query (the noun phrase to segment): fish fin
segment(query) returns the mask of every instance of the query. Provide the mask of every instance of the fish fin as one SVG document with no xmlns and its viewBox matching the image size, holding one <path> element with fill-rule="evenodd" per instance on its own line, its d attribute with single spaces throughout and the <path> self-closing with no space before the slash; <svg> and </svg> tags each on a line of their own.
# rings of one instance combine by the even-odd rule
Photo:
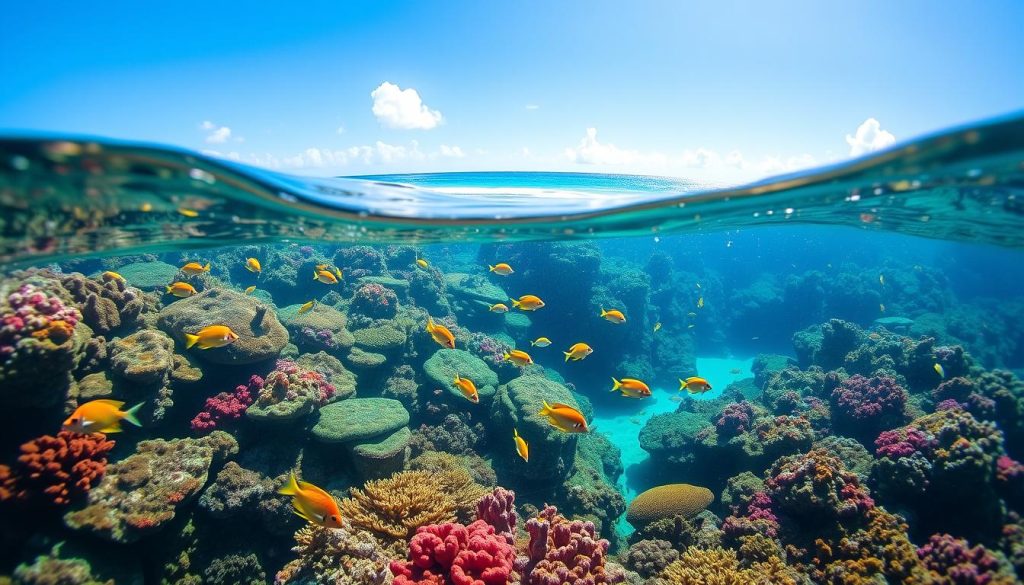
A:
<svg viewBox="0 0 1024 585">
<path fill-rule="evenodd" d="M 620 389 L 622 385 L 620 381 L 612 377 L 613 383 L 613 387 L 610 392 L 615 392 L 615 391 Z"/>
<path fill-rule="evenodd" d="M 679 379 L 680 386 L 679 389 L 680 391 L 684 389 L 686 385 L 686 384 L 683 379 Z"/>
<path fill-rule="evenodd" d="M 172 290 L 172 286 L 168 285 L 166 287 L 166 293 L 170 293 Z"/>
<path fill-rule="evenodd" d="M 136 416 L 137 413 L 145 403 L 140 403 L 125 411 L 124 414 L 123 419 L 126 420 L 136 426 L 141 427 L 142 425 L 139 421 Z"/>
<path fill-rule="evenodd" d="M 318 280 L 319 274 L 318 276 L 318 272 L 314 270 L 314 280 Z"/>
<path fill-rule="evenodd" d="M 552 408 L 569 408 L 575 410 L 577 410 L 577 408 L 573 406 L 563 403 L 558 403 L 556 402 L 549 407 Z"/>
<path fill-rule="evenodd" d="M 432 331 L 434 325 L 431 317 L 428 314 L 428 319 L 426 327 L 427 332 Z"/>
<path fill-rule="evenodd" d="M 460 381 L 460 376 L 456 375 L 453 381 L 453 384 L 458 385 L 458 384 Z"/>
<path fill-rule="evenodd" d="M 519 438 L 518 432 L 516 428 L 514 426 L 513 432 L 514 430 L 514 436 L 515 438 Z"/>
<path fill-rule="evenodd" d="M 105 404 L 113 407 L 119 409 L 125 404 L 125 402 L 111 399 L 99 399 L 94 402 Z"/>
<path fill-rule="evenodd" d="M 536 346 L 536 341 L 531 341 L 531 347 L 534 346 Z"/>
<path fill-rule="evenodd" d="M 288 484 L 285 486 L 279 489 L 277 493 L 281 495 L 296 495 L 300 492 L 300 488 L 296 479 L 294 472 L 291 472 L 289 476 Z"/>
<path fill-rule="evenodd" d="M 550 426 L 555 428 L 563 432 L 570 433 L 572 432 L 572 430 L 563 425 L 560 425 L 550 420 L 548 422 Z"/>
<path fill-rule="evenodd" d="M 293 513 L 302 518 L 310 522 L 314 522 L 313 520 L 302 511 L 297 508 L 298 507 L 293 507 Z"/>
<path fill-rule="evenodd" d="M 544 416 L 545 416 L 550 412 L 551 408 L 545 400 L 542 401 L 543 405 L 542 408 L 538 413 L 539 415 Z"/>
<path fill-rule="evenodd" d="M 122 430 L 120 425 L 120 421 L 118 421 L 103 429 L 99 429 L 95 432 L 107 433 L 105 434 L 121 432 Z"/>
<path fill-rule="evenodd" d="M 199 340 L 199 336 L 186 333 L 185 335 L 186 343 L 186 349 L 192 348 Z"/>
</svg>

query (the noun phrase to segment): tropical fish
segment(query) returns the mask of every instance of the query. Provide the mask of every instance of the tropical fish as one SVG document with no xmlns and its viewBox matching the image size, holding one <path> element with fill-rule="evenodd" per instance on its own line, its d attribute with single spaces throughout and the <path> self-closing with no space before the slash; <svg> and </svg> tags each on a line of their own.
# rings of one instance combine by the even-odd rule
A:
<svg viewBox="0 0 1024 585">
<path fill-rule="evenodd" d="M 679 391 L 685 389 L 692 394 L 696 394 L 709 391 L 713 388 L 706 379 L 696 376 L 678 380 L 680 383 Z"/>
<path fill-rule="evenodd" d="M 879 309 L 881 313 L 884 313 L 886 309 L 884 304 L 880 303 L 879 305 Z"/>
<path fill-rule="evenodd" d="M 517 454 L 526 462 L 530 461 L 529 460 L 529 452 L 528 445 L 526 441 L 520 437 L 516 428 L 514 428 L 514 440 Z"/>
<path fill-rule="evenodd" d="M 570 433 L 585 433 L 589 432 L 588 424 L 585 418 L 579 410 L 567 404 L 557 403 L 550 405 L 545 401 L 543 401 L 543 407 L 538 414 L 547 418 L 550 425 L 555 428 L 563 432 Z"/>
<path fill-rule="evenodd" d="M 420 258 L 415 261 L 417 265 L 418 266 L 422 269 L 427 269 L 429 265 L 428 262 L 424 259 Z"/>
<path fill-rule="evenodd" d="M 498 275 L 505 276 L 512 274 L 514 272 L 512 268 L 509 264 L 505 263 L 499 263 L 495 265 L 489 265 L 489 271 Z"/>
<path fill-rule="evenodd" d="M 610 322 L 618 324 L 625 323 L 626 319 L 624 315 L 621 311 L 614 309 L 610 310 L 606 310 L 603 308 L 601 308 L 600 316 Z"/>
<path fill-rule="evenodd" d="M 101 278 L 105 281 L 117 280 L 125 283 L 125 278 L 120 274 L 116 272 L 112 271 L 106 271 L 101 274 Z"/>
<path fill-rule="evenodd" d="M 702 295 L 701 297 L 699 297 L 697 304 L 697 308 L 703 308 L 704 306 L 704 299 Z"/>
<path fill-rule="evenodd" d="M 191 276 L 200 274 L 210 271 L 210 264 L 201 265 L 199 262 L 190 262 L 181 267 L 179 271 Z"/>
<path fill-rule="evenodd" d="M 885 280 L 884 275 L 879 274 L 879 281 L 880 285 L 884 287 L 885 285 Z"/>
<path fill-rule="evenodd" d="M 333 272 L 337 279 L 339 280 L 343 279 L 343 273 L 341 269 L 337 267 L 333 267 Z"/>
<path fill-rule="evenodd" d="M 539 337 L 535 340 L 531 341 L 531 346 L 542 347 L 547 347 L 551 344 L 551 340 L 546 337 Z"/>
<path fill-rule="evenodd" d="M 443 325 L 438 325 L 433 322 L 431 317 L 428 316 L 428 321 L 426 326 L 426 330 L 437 343 L 446 348 L 451 349 L 455 349 L 455 340 L 454 336 L 448 328 Z"/>
<path fill-rule="evenodd" d="M 198 217 L 199 213 L 198 211 L 191 209 L 182 207 L 177 209 L 178 213 L 186 217 L 193 218 Z"/>
<path fill-rule="evenodd" d="M 611 392 L 621 391 L 622 396 L 634 398 L 642 398 L 651 396 L 651 391 L 647 384 L 640 380 L 631 378 L 624 378 L 620 381 L 613 377 L 613 387 Z"/>
<path fill-rule="evenodd" d="M 505 360 L 509 361 L 518 366 L 525 366 L 534 364 L 532 358 L 525 351 L 513 349 L 503 355 Z"/>
<path fill-rule="evenodd" d="M 149 202 L 145 202 L 140 205 L 140 211 L 143 212 L 151 212 L 153 208 L 153 205 Z"/>
<path fill-rule="evenodd" d="M 868 338 L 872 340 L 873 341 L 878 341 L 882 339 L 882 337 L 879 333 L 875 332 L 873 332 L 868 335 Z"/>
<path fill-rule="evenodd" d="M 342 527 L 340 510 L 334 498 L 326 491 L 310 483 L 297 481 L 294 472 L 290 474 L 288 484 L 279 490 L 278 494 L 291 496 L 295 514 L 316 525 L 327 528 L 338 528 Z"/>
<path fill-rule="evenodd" d="M 325 284 L 332 285 L 338 283 L 338 279 L 335 274 L 327 270 L 321 270 L 317 271 L 314 271 L 314 280 L 318 281 Z"/>
<path fill-rule="evenodd" d="M 318 271 L 324 270 L 328 268 L 330 266 L 327 264 L 319 264 L 315 265 L 315 270 Z"/>
<path fill-rule="evenodd" d="M 317 302 L 315 299 L 307 302 L 300 306 L 298 310 L 298 314 L 302 314 L 307 312 L 316 307 Z"/>
<path fill-rule="evenodd" d="M 121 420 L 126 420 L 136 426 L 142 426 L 136 417 L 136 413 L 143 406 L 143 402 L 125 411 L 120 410 L 125 403 L 120 401 L 105 399 L 98 399 L 80 405 L 63 423 L 63 430 L 78 433 L 90 433 L 94 432 L 111 433 L 121 432 Z"/>
<path fill-rule="evenodd" d="M 568 352 L 564 352 L 566 362 L 570 360 L 577 361 L 582 360 L 593 352 L 593 350 L 587 343 L 579 342 L 570 347 Z"/>
<path fill-rule="evenodd" d="M 933 368 L 938 375 L 942 378 L 945 378 L 945 374 L 944 369 L 942 365 L 938 363 L 933 364 Z"/>
<path fill-rule="evenodd" d="M 248 295 L 252 294 L 256 289 L 256 285 L 252 285 L 243 290 L 247 296 Z"/>
<path fill-rule="evenodd" d="M 211 325 L 202 329 L 195 334 L 185 334 L 186 342 L 186 350 L 196 345 L 201 349 L 209 349 L 222 347 L 234 342 L 238 339 L 238 335 L 227 326 L 223 325 Z"/>
<path fill-rule="evenodd" d="M 181 298 L 185 298 L 196 294 L 197 292 L 193 286 L 187 283 L 178 281 L 166 286 L 166 293 Z"/>
<path fill-rule="evenodd" d="M 518 300 L 512 299 L 513 308 L 514 307 L 524 311 L 531 311 L 536 310 L 545 306 L 545 303 L 538 297 L 534 295 L 523 295 Z"/>
<path fill-rule="evenodd" d="M 249 271 L 255 273 L 261 273 L 262 268 L 260 262 L 255 258 L 250 257 L 246 260 L 245 264 L 245 268 Z"/>
<path fill-rule="evenodd" d="M 508 306 L 502 303 L 497 303 L 489 307 L 489 312 L 500 313 L 505 313 L 509 311 Z"/>
<path fill-rule="evenodd" d="M 659 331 L 662 327 L 662 323 L 660 322 L 656 322 L 653 328 L 653 332 L 655 333 Z"/>
<path fill-rule="evenodd" d="M 479 393 L 473 381 L 467 378 L 463 378 L 458 375 L 456 375 L 453 382 L 454 386 L 470 401 L 474 403 L 479 403 Z"/>
</svg>

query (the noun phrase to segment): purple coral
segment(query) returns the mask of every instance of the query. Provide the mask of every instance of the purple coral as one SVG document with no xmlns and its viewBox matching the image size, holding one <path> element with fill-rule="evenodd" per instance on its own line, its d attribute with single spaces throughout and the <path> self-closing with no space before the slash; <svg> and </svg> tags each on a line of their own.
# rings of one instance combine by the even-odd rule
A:
<svg viewBox="0 0 1024 585">
<path fill-rule="evenodd" d="M 256 396 L 262 389 L 265 381 L 259 376 L 253 375 L 246 385 L 238 385 L 233 392 L 223 392 L 207 399 L 202 410 L 191 421 L 192 430 L 203 433 L 211 431 L 224 422 L 240 418 L 254 401 Z"/>
<path fill-rule="evenodd" d="M 533 585 L 597 585 L 620 582 L 621 576 L 606 571 L 605 558 L 609 545 L 608 540 L 597 538 L 594 523 L 576 520 L 571 521 L 560 515 L 555 507 L 547 506 L 538 516 L 527 521 L 527 530 L 530 536 L 524 584 Z"/>
<path fill-rule="evenodd" d="M 754 413 L 752 408 L 746 400 L 729 404 L 723 410 L 716 423 L 719 436 L 726 437 L 735 437 L 751 428 L 751 424 L 754 418 Z"/>
<path fill-rule="evenodd" d="M 948 534 L 933 534 L 928 543 L 917 549 L 917 555 L 932 573 L 945 578 L 939 582 L 954 585 L 987 585 L 993 583 L 1014 582 L 1013 576 L 1006 562 L 996 556 L 981 545 L 970 547 L 966 540 L 955 538 Z"/>
<path fill-rule="evenodd" d="M 517 519 L 514 505 L 516 493 L 499 486 L 494 488 L 492 492 L 481 497 L 477 504 L 477 518 L 484 521 L 493 526 L 498 534 L 503 535 L 510 544 L 514 543 Z"/>
<path fill-rule="evenodd" d="M 71 337 L 75 327 L 81 319 L 81 314 L 76 308 L 67 306 L 58 297 L 49 295 L 33 285 L 25 283 L 8 295 L 6 302 L 7 306 L 0 315 L 0 364 L 11 358 L 20 346 L 28 340 L 50 340 L 58 346 Z"/>
<path fill-rule="evenodd" d="M 854 375 L 841 383 L 831 394 L 833 421 L 836 427 L 855 437 L 868 441 L 881 430 L 905 423 L 905 406 L 908 398 L 905 390 L 890 376 L 878 376 L 869 378 L 859 375 Z"/>
</svg>

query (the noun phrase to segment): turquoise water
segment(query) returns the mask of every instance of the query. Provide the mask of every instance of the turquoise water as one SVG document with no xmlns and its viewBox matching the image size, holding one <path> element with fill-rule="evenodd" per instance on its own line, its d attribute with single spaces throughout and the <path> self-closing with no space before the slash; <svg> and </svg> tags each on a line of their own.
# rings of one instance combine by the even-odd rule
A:
<svg viewBox="0 0 1024 585">
<path fill-rule="evenodd" d="M 428 569 L 451 584 L 457 571 L 434 555 L 409 556 L 426 542 L 416 531 L 477 530 L 487 534 L 453 547 L 487 547 L 495 582 L 551 583 L 561 569 L 582 571 L 596 583 L 768 582 L 773 583 L 1013 583 L 1024 575 L 1024 311 L 1021 207 L 1022 123 L 1012 118 L 937 134 L 863 160 L 738 188 L 657 177 L 546 173 L 457 173 L 314 179 L 277 175 L 177 150 L 95 140 L 0 139 L 0 496 L 0 577 L 20 583 L 420 583 Z M 613 378 L 639 380 L 651 395 L 631 398 L 611 391 Z M 547 524 L 573 535 L 567 557 L 545 536 Z M 312 485 L 304 495 L 282 494 L 292 473 Z M 704 377 L 711 390 L 679 391 L 679 379 Z M 593 349 L 578 362 L 564 359 L 577 342 Z M 601 318 L 603 308 L 622 311 L 624 324 Z"/>
</svg>

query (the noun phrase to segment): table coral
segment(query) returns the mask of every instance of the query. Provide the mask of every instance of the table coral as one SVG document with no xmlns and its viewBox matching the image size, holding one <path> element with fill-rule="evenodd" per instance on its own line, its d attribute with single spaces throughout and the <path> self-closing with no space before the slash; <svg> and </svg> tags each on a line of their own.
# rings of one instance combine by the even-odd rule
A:
<svg viewBox="0 0 1024 585">
<path fill-rule="evenodd" d="M 466 526 L 455 523 L 421 526 L 409 542 L 409 561 L 393 561 L 390 568 L 395 575 L 394 585 L 504 585 L 518 579 L 513 574 L 513 565 L 516 559 L 516 552 L 513 546 L 488 523 L 478 520 Z"/>
<path fill-rule="evenodd" d="M 45 435 L 22 444 L 20 448 L 21 453 L 13 468 L 0 464 L 0 501 L 41 502 L 61 506 L 66 505 L 86 494 L 99 483 L 107 467 L 107 456 L 114 446 L 114 442 L 109 440 L 101 433 L 81 434 L 61 431 L 55 436 Z"/>
</svg>

